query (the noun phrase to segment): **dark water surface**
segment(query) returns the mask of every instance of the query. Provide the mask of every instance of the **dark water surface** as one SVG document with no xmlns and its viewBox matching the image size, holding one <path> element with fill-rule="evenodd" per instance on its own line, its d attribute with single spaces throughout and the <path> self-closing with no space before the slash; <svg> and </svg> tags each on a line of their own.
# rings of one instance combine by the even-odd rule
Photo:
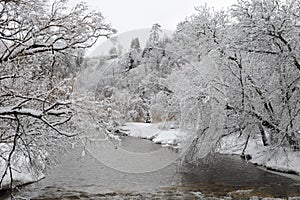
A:
<svg viewBox="0 0 300 200">
<path fill-rule="evenodd" d="M 138 174 L 122 172 L 111 168 L 103 164 L 88 152 L 82 157 L 83 146 L 74 149 L 70 149 L 68 153 L 61 158 L 61 163 L 51 167 L 46 174 L 46 178 L 36 183 L 25 186 L 14 192 L 15 198 L 44 199 L 217 199 L 221 198 L 234 199 L 246 199 L 251 196 L 270 197 L 278 197 L 283 198 L 295 196 L 300 197 L 300 183 L 299 181 L 288 178 L 262 170 L 251 164 L 245 162 L 238 157 L 222 155 L 217 155 L 209 162 L 205 161 L 197 166 L 188 165 L 179 167 L 176 162 L 156 171 Z M 122 140 L 121 147 L 129 151 L 142 152 L 156 151 L 163 147 L 145 140 L 137 139 L 127 137 Z"/>
</svg>

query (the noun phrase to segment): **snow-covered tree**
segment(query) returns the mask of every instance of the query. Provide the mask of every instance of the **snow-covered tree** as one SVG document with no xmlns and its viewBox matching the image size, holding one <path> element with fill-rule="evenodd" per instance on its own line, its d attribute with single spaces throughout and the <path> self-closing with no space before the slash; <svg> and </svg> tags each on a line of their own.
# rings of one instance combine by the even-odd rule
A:
<svg viewBox="0 0 300 200">
<path fill-rule="evenodd" d="M 43 163 L 44 155 L 59 147 L 59 143 L 64 141 L 66 137 L 71 137 L 75 135 L 72 117 L 76 112 L 71 105 L 72 101 L 70 98 L 74 81 L 74 77 L 68 69 L 73 63 L 78 64 L 82 62 L 78 52 L 93 45 L 100 36 L 108 36 L 115 32 L 109 25 L 105 23 L 101 14 L 97 12 L 90 12 L 84 4 L 80 3 L 70 10 L 66 9 L 66 0 L 56 0 L 49 8 L 44 0 L 22 1 L 14 1 L 0 0 L 0 117 L 0 188 L 6 184 L 12 187 L 19 181 L 15 175 L 17 171 L 22 172 L 28 169 L 32 172 L 41 170 L 37 163 Z"/>
<path fill-rule="evenodd" d="M 154 24 L 151 29 L 150 32 L 149 38 L 144 49 L 142 53 L 142 63 L 144 63 L 145 64 L 147 69 L 149 68 L 151 72 L 159 72 L 157 75 L 162 76 L 164 72 L 162 71 L 168 71 L 164 69 L 166 68 L 167 63 L 166 59 L 161 65 L 161 61 L 162 61 L 164 57 L 167 57 L 167 53 L 166 48 L 168 44 L 169 44 L 171 40 L 167 37 L 165 37 L 161 39 L 160 36 L 162 32 L 161 27 L 159 24 Z"/>
<path fill-rule="evenodd" d="M 140 43 L 138 38 L 133 38 L 131 42 L 129 51 L 124 54 L 119 61 L 120 64 L 124 66 L 126 71 L 128 71 L 132 69 L 138 67 L 136 66 L 140 65 L 141 59 L 141 52 Z"/>
<path fill-rule="evenodd" d="M 110 48 L 108 54 L 110 59 L 113 59 L 118 57 L 118 51 L 116 47 L 114 46 Z"/>
<path fill-rule="evenodd" d="M 234 133 L 241 138 L 248 138 L 260 134 L 264 144 L 279 147 L 284 146 L 299 149 L 299 63 L 299 1 L 271 1 L 248 0 L 240 1 L 231 8 L 231 16 L 225 12 L 216 12 L 204 6 L 197 8 L 198 13 L 179 24 L 173 40 L 173 49 L 179 56 L 174 57 L 175 61 L 186 60 L 185 64 L 189 63 L 193 70 L 206 74 L 199 65 L 204 59 L 213 60 L 216 69 L 213 76 L 202 76 L 194 86 L 198 87 L 198 91 L 205 90 L 209 96 L 219 95 L 219 100 L 228 102 L 225 107 L 226 117 L 223 126 L 223 136 Z M 194 108 L 191 118 L 198 116 Z M 188 107 L 188 102 L 184 105 Z"/>
<path fill-rule="evenodd" d="M 234 42 L 230 48 L 241 53 L 228 58 L 239 65 L 241 80 L 241 87 L 244 93 L 243 97 L 248 106 L 244 111 L 246 113 L 257 121 L 259 130 L 264 138 L 269 134 L 269 141 L 264 142 L 274 145 L 283 145 L 286 143 L 295 148 L 299 148 L 299 124 L 297 121 L 299 118 L 299 90 L 300 50 L 299 48 L 300 38 L 296 35 L 300 35 L 299 20 L 299 11 L 300 1 L 296 0 L 283 2 L 278 0 L 274 1 L 241 1 L 236 5 L 232 7 L 232 15 L 236 22 L 235 27 L 238 31 L 235 35 Z"/>
<path fill-rule="evenodd" d="M 160 33 L 162 32 L 161 27 L 161 25 L 157 23 L 156 23 L 152 25 L 150 32 L 150 34 L 147 46 L 151 46 L 156 45 L 159 43 L 160 39 Z"/>
<path fill-rule="evenodd" d="M 135 38 L 133 38 L 131 42 L 130 48 L 133 49 L 135 49 L 139 51 L 141 50 L 139 38 L 137 37 Z"/>
</svg>

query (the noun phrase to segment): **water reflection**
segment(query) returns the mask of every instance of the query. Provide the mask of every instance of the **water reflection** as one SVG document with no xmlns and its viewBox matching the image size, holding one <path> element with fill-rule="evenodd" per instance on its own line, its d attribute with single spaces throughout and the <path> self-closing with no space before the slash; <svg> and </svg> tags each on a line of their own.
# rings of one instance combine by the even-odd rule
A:
<svg viewBox="0 0 300 200">
<path fill-rule="evenodd" d="M 215 195 L 224 195 L 235 190 L 251 190 L 252 195 L 280 197 L 296 196 L 300 196 L 300 182 L 259 169 L 253 164 L 244 162 L 243 160 L 236 156 L 237 157 L 226 155 L 214 155 L 213 162 L 202 162 L 197 166 L 186 165 L 182 171 L 182 186 L 190 190 L 199 190 L 208 193 L 212 193 Z"/>
</svg>

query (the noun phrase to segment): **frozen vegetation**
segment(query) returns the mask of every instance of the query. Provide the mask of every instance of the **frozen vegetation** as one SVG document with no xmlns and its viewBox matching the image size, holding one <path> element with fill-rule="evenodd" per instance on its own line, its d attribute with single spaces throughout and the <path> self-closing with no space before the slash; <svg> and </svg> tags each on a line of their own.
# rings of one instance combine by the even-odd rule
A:
<svg viewBox="0 0 300 200">
<path fill-rule="evenodd" d="M 0 0 L 0 68 L 0 189 L 38 180 L 43 177 L 43 170 L 48 163 L 55 159 L 55 153 L 64 151 L 67 145 L 89 140 L 85 133 L 97 130 L 112 138 L 125 134 L 136 137 L 146 138 L 162 145 L 181 149 L 186 162 L 195 162 L 211 153 L 235 154 L 240 155 L 247 161 L 276 170 L 300 174 L 300 36 L 300 0 L 284 1 L 267 1 L 250 0 L 240 1 L 228 11 L 216 11 L 205 6 L 197 7 L 194 14 L 178 25 L 172 37 L 162 36 L 162 28 L 158 23 L 152 25 L 146 45 L 141 47 L 139 37 L 132 38 L 129 51 L 123 52 L 121 46 L 114 46 L 103 56 L 91 58 L 84 57 L 84 50 L 93 45 L 100 36 L 110 37 L 115 31 L 104 19 L 101 13 L 90 12 L 82 3 L 67 12 L 63 9 L 67 2 L 63 0 L 55 1 L 50 10 L 42 0 L 22 1 L 22 7 L 15 1 Z"/>
<path fill-rule="evenodd" d="M 0 77 L 0 190 L 4 188 L 13 188 L 19 185 L 35 181 L 41 179 L 46 165 L 55 161 L 55 153 L 64 151 L 66 145 L 73 141 L 80 132 L 78 128 L 80 121 L 75 117 L 81 110 L 73 99 L 73 85 L 76 78 L 76 74 L 80 71 L 83 60 L 84 50 L 94 44 L 98 37 L 111 35 L 116 31 L 105 23 L 102 15 L 98 12 L 91 11 L 82 3 L 76 5 L 73 9 L 66 10 L 67 2 L 63 0 L 52 1 L 50 6 L 46 1 L 41 0 L 25 1 L 12 1 L 0 0 Z"/>
<path fill-rule="evenodd" d="M 35 161 L 34 165 L 35 169 L 32 168 L 33 164 L 29 159 L 29 158 L 22 155 L 16 155 L 17 159 L 12 159 L 11 162 L 11 166 L 12 170 L 7 170 L 6 168 L 7 166 L 5 162 L 1 158 L 0 163 L 0 172 L 2 176 L 1 178 L 2 180 L 2 188 L 6 188 L 15 187 L 22 184 L 35 182 L 43 178 L 44 178 L 43 169 L 44 171 L 45 166 L 41 159 L 37 158 L 35 158 L 34 163 Z M 0 150 L 3 154 L 0 156 L 4 157 L 8 157 L 8 153 L 10 148 L 9 144 L 1 144 L 0 146 Z M 11 179 L 15 180 L 14 181 L 13 185 L 9 185 L 13 183 L 11 183 Z"/>
</svg>

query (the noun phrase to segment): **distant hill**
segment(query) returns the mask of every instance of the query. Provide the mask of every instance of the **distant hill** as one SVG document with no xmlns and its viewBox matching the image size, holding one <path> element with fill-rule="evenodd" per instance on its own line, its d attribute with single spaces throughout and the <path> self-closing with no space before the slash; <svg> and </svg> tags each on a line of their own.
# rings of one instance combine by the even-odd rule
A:
<svg viewBox="0 0 300 200">
<path fill-rule="evenodd" d="M 138 37 L 140 42 L 141 47 L 144 47 L 149 37 L 150 31 L 152 29 L 148 28 L 144 28 L 146 29 L 139 29 L 127 32 L 121 33 L 115 36 L 117 39 L 115 45 L 118 49 L 118 45 L 121 45 L 123 48 L 123 52 L 129 49 L 130 48 L 130 44 L 133 38 L 134 38 Z M 96 57 L 102 55 L 107 55 L 111 47 L 114 46 L 112 40 L 108 39 L 99 45 L 95 50 L 91 52 L 89 56 L 92 57 Z M 162 32 L 161 37 L 165 36 L 163 35 L 171 36 L 173 32 L 169 30 L 163 29 L 162 28 Z"/>
</svg>

